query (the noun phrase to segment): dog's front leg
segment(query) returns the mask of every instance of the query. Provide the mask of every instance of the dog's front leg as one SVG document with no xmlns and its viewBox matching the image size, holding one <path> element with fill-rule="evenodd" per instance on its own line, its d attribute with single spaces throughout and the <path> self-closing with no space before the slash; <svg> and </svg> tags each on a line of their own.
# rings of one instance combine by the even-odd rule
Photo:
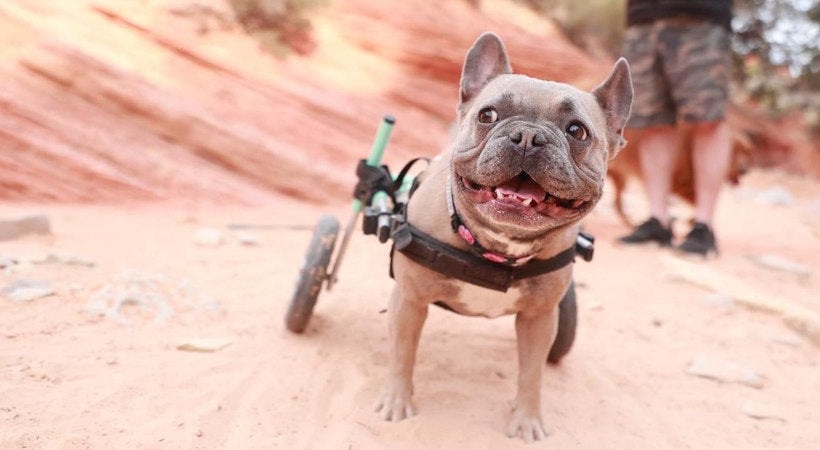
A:
<svg viewBox="0 0 820 450">
<path fill-rule="evenodd" d="M 547 435 L 541 419 L 540 400 L 541 374 L 551 345 L 554 340 L 557 329 L 557 307 L 546 311 L 520 311 L 516 317 L 516 329 L 519 364 L 518 390 L 515 400 L 514 408 L 508 424 L 507 433 L 510 438 L 519 435 L 527 442 L 544 439 Z"/>
<path fill-rule="evenodd" d="M 389 308 L 389 341 L 390 349 L 389 372 L 386 388 L 376 406 L 376 410 L 386 420 L 397 422 L 416 414 L 412 403 L 413 385 L 412 380 L 416 354 L 422 328 L 428 312 L 428 307 L 426 303 L 408 301 L 402 294 L 400 288 L 394 287 Z"/>
</svg>

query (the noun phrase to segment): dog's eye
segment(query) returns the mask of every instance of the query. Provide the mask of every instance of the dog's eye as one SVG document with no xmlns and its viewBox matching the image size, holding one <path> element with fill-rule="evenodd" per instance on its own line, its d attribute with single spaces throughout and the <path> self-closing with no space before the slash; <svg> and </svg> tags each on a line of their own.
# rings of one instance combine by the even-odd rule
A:
<svg viewBox="0 0 820 450">
<path fill-rule="evenodd" d="M 581 141 L 585 141 L 588 137 L 588 131 L 584 126 L 577 122 L 573 122 L 567 127 L 566 132 L 571 136 L 576 139 Z"/>
<path fill-rule="evenodd" d="M 496 122 L 498 119 L 498 115 L 495 109 L 491 107 L 486 107 L 479 112 L 478 117 L 479 122 L 488 124 Z"/>
</svg>

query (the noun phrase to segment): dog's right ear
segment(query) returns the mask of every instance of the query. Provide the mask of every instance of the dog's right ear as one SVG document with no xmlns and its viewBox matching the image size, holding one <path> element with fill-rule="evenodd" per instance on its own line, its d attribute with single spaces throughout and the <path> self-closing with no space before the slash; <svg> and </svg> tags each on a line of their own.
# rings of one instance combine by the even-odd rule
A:
<svg viewBox="0 0 820 450">
<path fill-rule="evenodd" d="M 468 52 L 462 72 L 460 87 L 460 100 L 461 104 L 468 102 L 491 80 L 499 75 L 512 73 L 505 48 L 499 37 L 493 33 L 487 31 L 479 37 Z"/>
</svg>

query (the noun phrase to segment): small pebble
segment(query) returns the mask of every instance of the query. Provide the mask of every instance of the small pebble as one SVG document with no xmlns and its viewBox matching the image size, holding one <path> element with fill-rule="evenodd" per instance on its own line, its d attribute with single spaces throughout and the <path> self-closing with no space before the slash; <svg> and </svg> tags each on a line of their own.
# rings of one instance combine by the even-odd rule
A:
<svg viewBox="0 0 820 450">
<path fill-rule="evenodd" d="M 697 356 L 686 370 L 688 374 L 723 382 L 729 382 L 743 384 L 758 389 L 762 388 L 764 384 L 762 377 L 752 370 L 740 366 L 727 360 Z"/>
<path fill-rule="evenodd" d="M 195 243 L 198 245 L 208 247 L 215 247 L 221 245 L 223 242 L 223 236 L 222 232 L 216 229 L 210 228 L 205 228 L 198 230 L 195 236 Z"/>
<path fill-rule="evenodd" d="M 811 274 L 811 269 L 807 266 L 777 255 L 766 254 L 755 257 L 751 257 L 756 264 L 765 268 L 785 272 L 792 273 L 800 277 L 809 277 Z"/>
<path fill-rule="evenodd" d="M 260 244 L 259 238 L 254 234 L 242 231 L 235 231 L 234 235 L 239 243 L 246 246 L 255 246 Z"/>
<path fill-rule="evenodd" d="M 791 206 L 794 202 L 794 198 L 788 190 L 782 187 L 774 187 L 758 193 L 754 201 L 762 204 L 772 206 Z"/>
<path fill-rule="evenodd" d="M 766 419 L 778 420 L 786 423 L 786 420 L 781 413 L 775 410 L 771 405 L 767 405 L 760 403 L 751 401 L 747 401 L 742 407 L 741 411 L 746 415 L 752 418 L 761 420 Z"/>
<path fill-rule="evenodd" d="M 8 296 L 11 300 L 21 302 L 28 302 L 40 298 L 56 294 L 50 283 L 45 281 L 24 279 L 14 281 L 3 288 L 2 292 Z"/>
<path fill-rule="evenodd" d="M 214 352 L 222 349 L 232 344 L 232 340 L 225 338 L 196 338 L 192 339 L 189 339 L 180 343 L 176 347 L 177 349 L 182 351 L 205 352 Z"/>
</svg>

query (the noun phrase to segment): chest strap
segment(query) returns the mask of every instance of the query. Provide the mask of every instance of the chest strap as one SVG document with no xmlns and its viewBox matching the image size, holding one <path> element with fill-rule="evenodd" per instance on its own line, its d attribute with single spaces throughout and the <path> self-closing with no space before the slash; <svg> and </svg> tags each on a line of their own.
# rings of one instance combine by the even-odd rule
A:
<svg viewBox="0 0 820 450">
<path fill-rule="evenodd" d="M 474 254 L 448 245 L 439 241 L 406 222 L 397 226 L 393 232 L 394 249 L 399 251 L 415 262 L 438 273 L 482 287 L 505 292 L 514 281 L 553 272 L 574 262 L 577 247 L 573 246 L 548 259 L 533 259 L 521 266 L 512 266 L 499 264 Z M 391 252 L 391 277 L 392 275 L 392 250 Z"/>
</svg>

